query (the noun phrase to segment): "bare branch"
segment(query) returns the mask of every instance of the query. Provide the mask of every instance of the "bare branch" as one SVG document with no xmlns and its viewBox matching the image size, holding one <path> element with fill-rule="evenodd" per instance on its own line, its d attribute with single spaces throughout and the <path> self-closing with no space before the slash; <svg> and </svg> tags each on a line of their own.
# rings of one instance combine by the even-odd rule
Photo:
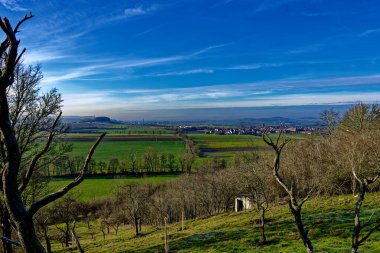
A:
<svg viewBox="0 0 380 253">
<path fill-rule="evenodd" d="M 75 231 L 76 223 L 75 221 L 74 221 L 71 233 L 72 233 L 72 236 L 77 245 L 79 252 L 83 253 L 85 252 L 83 248 L 80 243 L 79 239 Z"/>
<path fill-rule="evenodd" d="M 372 218 L 374 214 L 374 213 L 373 211 L 370 217 L 367 222 L 363 225 L 361 226 L 360 230 L 361 230 L 366 227 L 368 226 L 379 222 L 379 220 L 377 220 L 373 222 L 372 223 Z"/>
<path fill-rule="evenodd" d="M 380 228 L 380 223 L 377 224 L 377 225 L 370 230 L 367 234 L 367 235 L 364 236 L 358 243 L 359 245 L 363 243 L 363 242 L 369 238 L 372 233 Z"/>
<path fill-rule="evenodd" d="M 63 196 L 72 189 L 78 185 L 83 181 L 89 165 L 89 163 L 94 152 L 96 148 L 106 134 L 107 133 L 103 133 L 97 140 L 88 153 L 88 154 L 83 165 L 83 167 L 80 174 L 78 175 L 76 179 L 66 186 L 60 190 L 54 193 L 52 193 L 48 195 L 42 199 L 33 203 L 29 209 L 27 213 L 29 216 L 33 216 L 38 210 L 50 203 L 58 199 Z"/>
<path fill-rule="evenodd" d="M 356 181 L 360 183 L 360 185 L 363 185 L 363 181 L 357 176 L 354 165 L 352 168 L 352 173 Z"/>
<path fill-rule="evenodd" d="M 312 191 L 311 189 L 307 194 L 307 196 L 301 200 L 301 203 L 300 201 L 299 205 L 301 208 L 305 202 L 310 198 Z"/>
<path fill-rule="evenodd" d="M 3 30 L 6 35 L 8 35 L 8 29 L 5 24 L 2 18 L 0 16 L 0 26 L 2 30 Z M 4 40 L 4 42 L 2 44 L 6 42 Z M 4 19 L 5 21 L 5 18 Z"/>
<path fill-rule="evenodd" d="M 275 146 L 272 140 L 268 135 L 267 132 L 268 132 L 268 128 L 262 133 L 262 137 L 265 143 L 266 141 L 267 145 L 272 146 L 274 149 L 275 147 Z"/>
<path fill-rule="evenodd" d="M 7 238 L 3 236 L 0 236 L 0 240 L 4 241 L 5 243 L 12 244 L 18 247 L 22 247 L 22 245 L 17 241 Z"/>
<path fill-rule="evenodd" d="M 28 184 L 31 178 L 36 165 L 38 161 L 48 150 L 54 138 L 55 134 L 55 129 L 57 125 L 62 114 L 62 110 L 57 116 L 51 128 L 49 136 L 44 148 L 32 159 L 31 163 L 27 172 L 23 180 L 22 184 L 19 188 L 20 193 L 22 193 L 24 191 Z"/>
<path fill-rule="evenodd" d="M 20 53 L 16 59 L 15 64 L 16 65 L 17 65 L 22 57 L 26 50 L 26 48 L 24 48 L 21 53 Z"/>
<path fill-rule="evenodd" d="M 278 146 L 280 139 L 283 133 L 283 129 L 281 128 L 280 132 L 276 140 L 276 146 Z"/>
<path fill-rule="evenodd" d="M 30 11 L 29 16 L 27 13 L 24 17 L 24 18 L 19 21 L 15 27 L 14 31 L 14 35 L 15 34 L 20 31 L 18 30 L 19 28 L 25 21 L 34 17 Z"/>
</svg>

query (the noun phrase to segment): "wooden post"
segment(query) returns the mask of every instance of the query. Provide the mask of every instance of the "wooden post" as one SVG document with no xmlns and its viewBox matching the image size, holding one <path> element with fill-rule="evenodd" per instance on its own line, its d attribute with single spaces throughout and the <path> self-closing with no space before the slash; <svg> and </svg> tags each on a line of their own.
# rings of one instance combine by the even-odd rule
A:
<svg viewBox="0 0 380 253">
<path fill-rule="evenodd" d="M 167 217 L 164 218 L 165 232 L 165 253 L 169 253 L 169 248 L 168 239 L 169 241 L 168 234 L 167 219 Z"/>
</svg>

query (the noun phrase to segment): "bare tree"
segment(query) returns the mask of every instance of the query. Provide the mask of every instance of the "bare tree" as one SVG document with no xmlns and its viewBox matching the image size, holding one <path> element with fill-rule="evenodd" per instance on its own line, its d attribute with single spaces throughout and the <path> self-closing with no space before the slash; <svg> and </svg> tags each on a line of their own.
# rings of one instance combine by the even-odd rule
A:
<svg viewBox="0 0 380 253">
<path fill-rule="evenodd" d="M 147 172 L 154 172 L 156 169 L 158 165 L 159 161 L 159 157 L 157 152 L 154 148 L 150 147 L 146 147 L 145 151 L 142 156 L 142 161 L 145 168 Z"/>
<path fill-rule="evenodd" d="M 297 228 L 305 247 L 308 253 L 313 253 L 313 247 L 308 235 L 308 230 L 305 229 L 302 219 L 301 213 L 303 204 L 307 201 L 310 196 L 310 191 L 303 199 L 299 199 L 294 193 L 292 188 L 284 179 L 279 173 L 280 171 L 280 159 L 283 149 L 290 141 L 282 138 L 282 130 L 279 134 L 275 141 L 267 134 L 267 131 L 264 131 L 262 137 L 265 143 L 271 147 L 272 147 L 275 152 L 275 156 L 274 161 L 272 167 L 273 174 L 275 178 L 278 183 L 284 190 L 287 194 L 289 198 L 288 204 L 295 221 Z"/>
<path fill-rule="evenodd" d="M 255 164 L 254 168 L 249 168 L 245 174 L 247 175 L 243 179 L 245 182 L 245 187 L 250 199 L 254 205 L 254 207 L 260 214 L 259 224 L 260 226 L 262 240 L 262 244 L 266 244 L 267 240 L 265 231 L 266 227 L 266 213 L 269 207 L 270 200 L 271 182 L 267 174 L 259 164 Z"/>
<path fill-rule="evenodd" d="M 37 230 L 45 240 L 46 249 L 47 253 L 51 253 L 52 252 L 51 247 L 51 239 L 49 233 L 49 218 L 47 213 L 42 213 L 44 214 L 39 213 L 35 216 L 35 220 L 37 225 Z"/>
<path fill-rule="evenodd" d="M 330 137 L 334 132 L 335 130 L 338 125 L 339 121 L 339 113 L 337 112 L 332 108 L 328 110 L 324 110 L 320 113 L 320 117 L 322 121 L 323 121 L 327 128 L 327 133 Z"/>
<path fill-rule="evenodd" d="M 345 143 L 345 148 L 342 144 L 342 148 L 345 150 L 345 156 L 343 159 L 347 160 L 347 165 L 351 170 L 351 172 L 358 185 L 358 198 L 356 202 L 354 213 L 355 216 L 351 250 L 352 253 L 357 252 L 359 248 L 370 236 L 374 232 L 380 228 L 380 218 L 373 219 L 374 212 L 367 221 L 363 223 L 361 219 L 361 212 L 366 193 L 370 191 L 371 186 L 374 185 L 380 176 L 380 169 L 379 165 L 380 161 L 380 130 L 374 130 L 365 132 L 341 137 Z M 342 140 L 337 140 L 341 143 L 342 143 Z"/>
<path fill-rule="evenodd" d="M 339 130 L 346 132 L 357 133 L 371 129 L 375 129 L 379 127 L 380 121 L 380 107 L 376 104 L 370 105 L 359 102 L 350 108 L 344 115 L 339 124 Z"/>
<path fill-rule="evenodd" d="M 185 168 L 186 170 L 186 171 L 189 175 L 191 172 L 192 166 L 195 160 L 195 156 L 191 153 L 189 152 L 185 152 L 180 158 L 180 163 L 182 168 L 182 172 Z"/>
<path fill-rule="evenodd" d="M 359 196 L 355 206 L 355 210 L 354 227 L 352 238 L 351 251 L 352 253 L 356 253 L 361 245 L 369 238 L 371 234 L 380 228 L 380 219 L 372 220 L 372 216 L 366 223 L 362 224 L 360 214 L 365 195 L 369 190 L 370 185 L 376 182 L 380 175 L 380 173 L 372 178 L 359 178 L 356 174 L 355 169 L 353 169 L 353 173 L 355 177 L 359 184 Z M 360 236 L 367 227 L 368 231 L 364 232 L 364 235 Z"/>
<path fill-rule="evenodd" d="M 149 186 L 140 186 L 131 184 L 125 186 L 119 191 L 117 196 L 118 202 L 122 205 L 130 219 L 129 219 L 133 225 L 135 229 L 135 235 L 140 237 L 141 233 L 141 229 L 143 220 L 148 217 L 149 211 L 149 205 L 151 194 L 149 191 Z"/>
<path fill-rule="evenodd" d="M 80 253 L 84 253 L 85 252 L 79 240 L 79 238 L 76 232 L 75 233 L 76 224 L 74 220 L 73 226 L 71 232 L 73 244 L 76 244 L 77 248 Z"/>
<path fill-rule="evenodd" d="M 75 180 L 62 189 L 33 202 L 28 208 L 25 204 L 22 194 L 30 182 L 37 165 L 41 158 L 49 148 L 55 136 L 56 131 L 56 127 L 60 118 L 61 114 L 56 117 L 48 134 L 46 144 L 31 160 L 24 175 L 21 175 L 23 145 L 17 137 L 16 128 L 12 121 L 13 116 L 10 112 L 9 90 L 15 80 L 15 70 L 25 50 L 25 48 L 18 54 L 19 41 L 16 37 L 20 27 L 23 23 L 33 17 L 30 13 L 19 21 L 13 29 L 8 19 L 4 18 L 0 20 L 0 26 L 6 37 L 0 45 L 1 66 L 0 87 L 0 121 L 1 143 L 0 148 L 3 164 L 1 171 L 2 177 L 1 194 L 20 241 L 23 250 L 28 253 L 41 252 L 46 252 L 36 233 L 33 222 L 33 217 L 38 210 L 63 196 L 69 191 L 82 182 L 87 171 L 89 162 L 98 144 L 104 136 L 103 133 L 90 150 L 84 163 L 81 172 Z"/>
</svg>

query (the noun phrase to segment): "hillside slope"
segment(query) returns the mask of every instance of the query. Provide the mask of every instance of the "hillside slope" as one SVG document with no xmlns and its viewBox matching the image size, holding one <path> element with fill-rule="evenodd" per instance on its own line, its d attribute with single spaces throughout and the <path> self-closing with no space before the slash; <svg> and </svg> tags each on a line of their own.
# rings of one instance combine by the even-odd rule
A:
<svg viewBox="0 0 380 253">
<path fill-rule="evenodd" d="M 171 224 L 169 228 L 170 240 L 169 244 L 171 252 L 278 252 L 305 252 L 304 247 L 297 232 L 287 205 L 279 205 L 271 208 L 268 214 L 267 238 L 270 242 L 266 245 L 260 245 L 260 233 L 257 223 L 258 215 L 254 210 L 237 213 L 231 212 L 185 222 L 185 231 L 179 231 L 180 224 Z M 316 252 L 348 252 L 350 248 L 353 223 L 353 210 L 356 198 L 347 195 L 325 198 L 320 197 L 312 199 L 304 205 L 304 220 L 307 227 Z M 143 227 L 143 236 L 136 238 L 133 234 L 133 229 L 129 226 L 121 227 L 117 236 L 113 230 L 103 239 L 97 224 L 93 224 L 92 232 L 96 236 L 92 240 L 89 231 L 84 225 L 77 230 L 82 244 L 87 252 L 163 252 L 164 230 L 160 227 Z M 362 214 L 365 222 L 373 213 L 372 219 L 380 218 L 380 202 L 379 193 L 367 195 Z M 380 232 L 374 232 L 361 248 L 359 252 L 380 252 Z M 54 244 L 54 252 L 62 250 L 60 244 Z"/>
</svg>

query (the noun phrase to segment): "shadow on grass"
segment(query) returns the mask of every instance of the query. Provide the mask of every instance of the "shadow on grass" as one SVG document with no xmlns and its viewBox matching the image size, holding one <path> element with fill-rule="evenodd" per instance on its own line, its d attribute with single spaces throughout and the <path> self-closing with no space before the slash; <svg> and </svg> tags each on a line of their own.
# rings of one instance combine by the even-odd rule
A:
<svg viewBox="0 0 380 253">
<path fill-rule="evenodd" d="M 190 250 L 188 249 L 198 250 L 217 249 L 221 251 L 236 252 L 236 251 L 221 250 L 221 245 L 227 246 L 224 244 L 219 244 L 222 242 L 226 242 L 237 241 L 247 236 L 249 232 L 248 230 L 237 230 L 235 231 L 212 231 L 204 233 L 197 233 L 186 237 L 174 238 L 179 236 L 172 235 L 169 243 L 170 247 L 170 252 L 174 252 L 182 250 Z M 139 252 L 159 252 L 163 249 L 164 245 L 163 244 L 143 249 L 139 249 L 138 253 Z"/>
</svg>

